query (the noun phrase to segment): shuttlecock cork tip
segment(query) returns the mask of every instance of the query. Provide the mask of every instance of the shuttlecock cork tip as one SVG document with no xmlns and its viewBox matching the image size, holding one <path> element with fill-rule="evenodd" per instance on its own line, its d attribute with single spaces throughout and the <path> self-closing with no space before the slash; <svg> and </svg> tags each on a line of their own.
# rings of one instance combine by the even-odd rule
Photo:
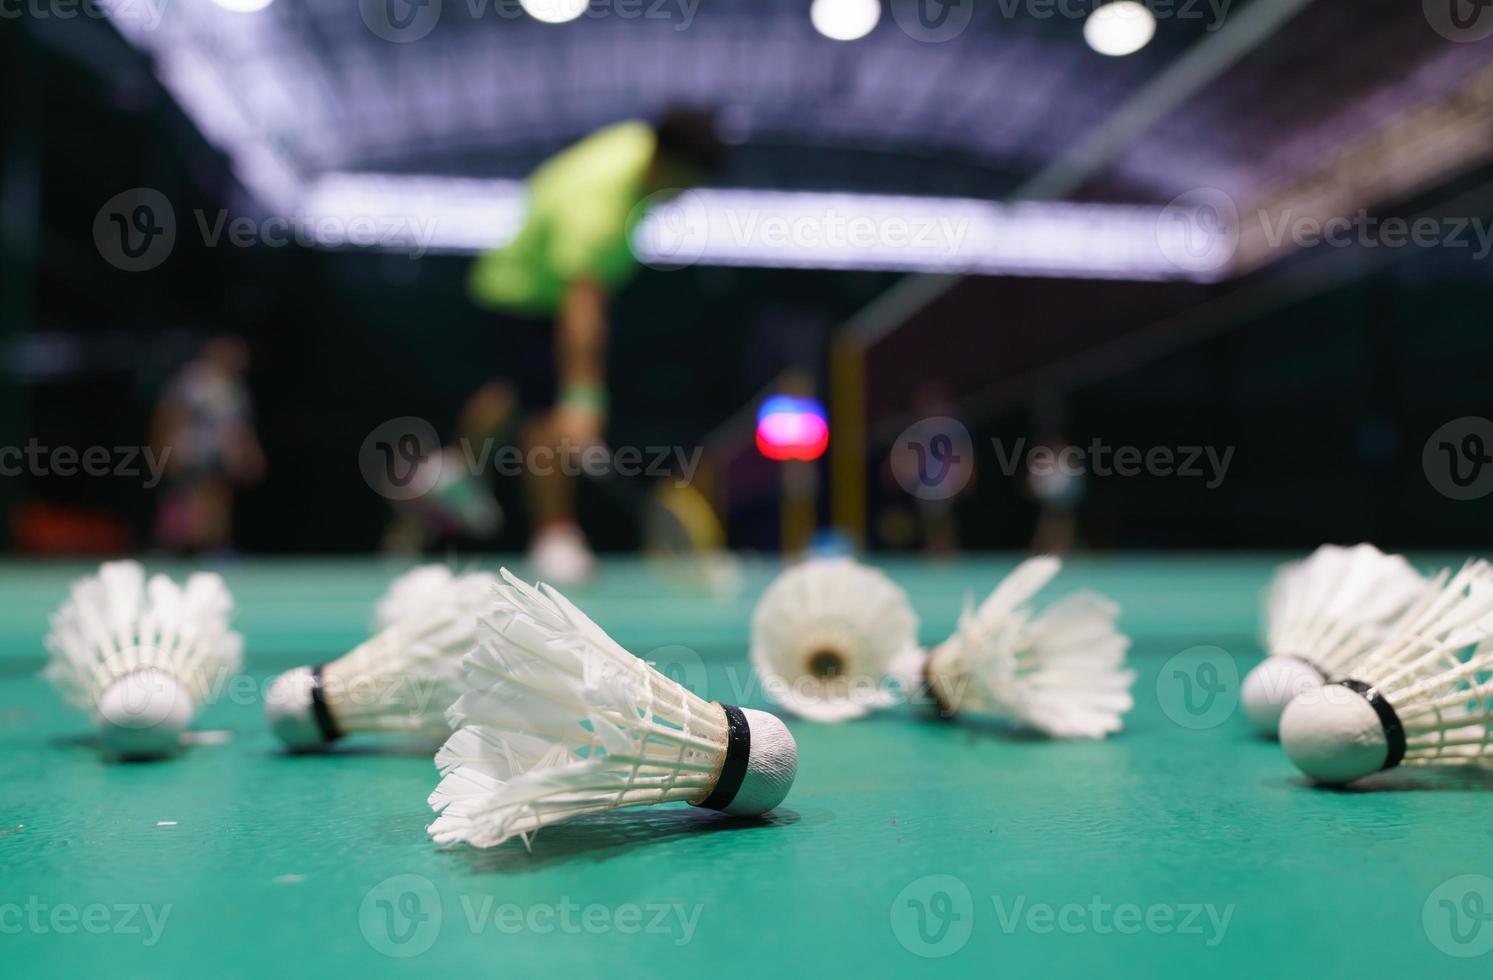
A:
<svg viewBox="0 0 1493 980">
<path fill-rule="evenodd" d="M 722 704 L 729 730 L 726 760 L 714 790 L 696 805 L 740 816 L 758 816 L 773 810 L 786 798 L 796 776 L 797 760 L 796 742 L 781 719 L 767 712 Z"/>
<path fill-rule="evenodd" d="M 1367 686 L 1350 681 L 1326 686 L 1292 700 L 1281 715 L 1280 736 L 1282 747 L 1290 759 L 1304 774 L 1321 783 L 1332 785 L 1344 785 L 1395 765 L 1400 761 L 1391 735 L 1400 729 L 1392 709 L 1377 692 Z"/>
<path fill-rule="evenodd" d="M 116 679 L 102 692 L 97 703 L 98 729 L 103 746 L 114 756 L 125 759 L 157 758 L 175 752 L 195 710 L 194 699 L 182 683 L 173 675 L 162 670 L 152 668 L 133 671 Z"/>
<path fill-rule="evenodd" d="M 265 697 L 266 717 L 273 732 L 288 749 L 294 752 L 305 752 L 320 749 L 340 735 L 325 704 L 319 669 L 310 667 L 299 667 L 282 674 L 273 681 Z"/>
<path fill-rule="evenodd" d="M 1306 661 L 1292 656 L 1270 656 L 1252 670 L 1245 678 L 1240 693 L 1242 704 L 1251 723 L 1260 734 L 1273 738 L 1277 737 L 1282 713 L 1293 698 L 1322 687 L 1327 679 Z"/>
<path fill-rule="evenodd" d="M 742 709 L 751 732 L 752 744 L 745 777 L 740 791 L 728 812 L 746 815 L 754 815 L 768 812 L 780 805 L 789 792 L 796 777 L 797 759 L 796 742 L 783 721 L 771 713 L 753 709 Z"/>
</svg>

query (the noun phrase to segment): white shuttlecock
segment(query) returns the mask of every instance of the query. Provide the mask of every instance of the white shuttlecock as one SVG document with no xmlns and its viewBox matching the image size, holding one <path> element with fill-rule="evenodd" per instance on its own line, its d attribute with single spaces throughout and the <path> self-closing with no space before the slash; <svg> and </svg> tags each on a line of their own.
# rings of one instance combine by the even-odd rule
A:
<svg viewBox="0 0 1493 980">
<path fill-rule="evenodd" d="M 412 613 L 424 610 L 439 600 L 458 577 L 447 565 L 435 563 L 417 566 L 400 575 L 392 582 L 378 601 L 375 608 L 374 632 L 381 631 Z M 495 583 L 496 579 L 488 576 L 488 585 Z"/>
<path fill-rule="evenodd" d="M 772 582 L 757 604 L 752 618 L 751 659 L 767 697 L 800 717 L 820 722 L 837 722 L 866 715 L 872 709 L 890 705 L 896 699 L 885 683 L 901 659 L 917 655 L 917 619 L 904 591 L 882 573 L 845 558 L 812 560 L 785 571 Z"/>
<path fill-rule="evenodd" d="M 74 582 L 70 595 L 53 616 L 46 644 L 51 659 L 44 673 L 70 703 L 92 714 L 106 749 L 123 758 L 157 757 L 174 751 L 198 706 L 241 666 L 243 638 L 228 628 L 233 601 L 220 576 L 210 573 L 192 574 L 182 588 L 162 574 L 146 579 L 143 567 L 133 560 L 104 563 L 96 573 Z"/>
<path fill-rule="evenodd" d="M 1493 570 L 1486 561 L 1471 562 L 1453 577 L 1444 571 L 1375 649 L 1352 665 L 1350 677 L 1293 698 L 1281 716 L 1280 737 L 1285 752 L 1303 773 L 1324 784 L 1344 784 L 1394 766 L 1493 765 L 1493 581 Z"/>
<path fill-rule="evenodd" d="M 575 816 L 631 806 L 681 802 L 738 815 L 761 815 L 783 801 L 796 775 L 797 745 L 781 720 L 765 712 L 706 701 L 623 649 L 561 594 L 547 586 L 530 587 L 503 570 L 504 582 L 483 618 L 481 646 L 465 659 L 467 690 L 451 708 L 452 722 L 461 726 L 435 757 L 443 778 L 428 800 L 439 815 L 427 829 L 435 842 L 492 846 Z"/>
<path fill-rule="evenodd" d="M 444 713 L 461 692 L 461 658 L 477 644 L 477 616 L 486 606 L 498 579 L 489 573 L 454 574 L 442 565 L 418 567 L 396 581 L 379 605 L 376 620 L 384 625 L 374 636 L 340 658 L 324 664 L 296 668 L 277 677 L 266 694 L 266 713 L 272 729 L 285 745 L 295 751 L 314 750 L 353 732 L 395 733 L 443 739 L 451 733 Z"/>
<path fill-rule="evenodd" d="M 926 683 L 945 717 L 977 713 L 1036 730 L 1053 737 L 1100 738 L 1123 728 L 1123 716 L 1134 704 L 1129 690 L 1135 675 L 1123 667 L 1130 640 L 1115 629 L 1119 606 L 1095 593 L 1077 593 L 1056 601 L 1038 614 L 1025 604 L 1060 571 L 1061 561 L 1045 555 L 1024 561 L 975 609 L 965 608 L 955 634 L 930 652 L 923 666 Z"/>
<path fill-rule="evenodd" d="M 1401 556 L 1384 554 L 1368 543 L 1353 547 L 1323 546 L 1305 560 L 1283 566 L 1274 577 L 1266 597 L 1264 623 L 1266 659 L 1247 675 L 1240 692 L 1246 714 L 1260 733 L 1276 737 L 1281 713 L 1291 698 L 1348 675 L 1353 663 L 1371 649 L 1389 624 L 1425 592 L 1427 581 Z"/>
</svg>

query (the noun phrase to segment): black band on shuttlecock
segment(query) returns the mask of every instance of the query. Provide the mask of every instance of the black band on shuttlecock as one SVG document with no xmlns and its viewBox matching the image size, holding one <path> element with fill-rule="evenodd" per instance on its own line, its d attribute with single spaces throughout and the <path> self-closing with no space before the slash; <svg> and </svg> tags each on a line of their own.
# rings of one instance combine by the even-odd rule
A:
<svg viewBox="0 0 1493 980">
<path fill-rule="evenodd" d="M 310 669 L 312 682 L 310 694 L 312 710 L 319 730 L 324 740 L 329 742 L 341 738 L 344 734 L 333 716 L 325 695 L 323 675 L 324 665 L 317 664 Z"/>
<path fill-rule="evenodd" d="M 933 701 L 936 715 L 939 719 L 948 720 L 953 718 L 956 713 L 955 707 L 945 700 L 934 681 L 934 676 L 932 672 L 932 658 L 931 654 L 925 658 L 923 666 L 923 684 L 924 688 Z"/>
<path fill-rule="evenodd" d="M 726 753 L 721 773 L 711 793 L 696 806 L 723 811 L 733 802 L 744 780 L 747 771 L 750 754 L 750 729 L 744 712 L 738 706 L 720 703 L 726 718 L 728 730 Z"/>
<path fill-rule="evenodd" d="M 1374 710 L 1378 716 L 1386 738 L 1387 750 L 1386 760 L 1381 769 L 1387 770 L 1395 767 L 1403 760 L 1407 747 L 1407 739 L 1403 725 L 1394 709 L 1382 693 L 1372 686 L 1363 682 L 1354 680 L 1346 680 L 1338 683 L 1363 697 Z"/>
</svg>

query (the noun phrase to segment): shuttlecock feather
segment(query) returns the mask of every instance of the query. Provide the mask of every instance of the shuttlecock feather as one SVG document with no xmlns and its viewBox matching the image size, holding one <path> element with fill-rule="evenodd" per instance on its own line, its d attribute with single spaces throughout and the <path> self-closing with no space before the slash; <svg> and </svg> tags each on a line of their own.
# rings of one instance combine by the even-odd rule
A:
<svg viewBox="0 0 1493 980">
<path fill-rule="evenodd" d="M 442 739 L 450 734 L 445 712 L 461 691 L 462 659 L 477 643 L 477 620 L 498 580 L 484 571 L 456 574 L 441 565 L 416 568 L 396 581 L 379 606 L 376 619 L 384 625 L 376 634 L 342 657 L 325 664 L 294 669 L 277 677 L 266 696 L 266 711 L 273 730 L 293 750 L 317 749 L 351 732 L 390 733 Z"/>
<path fill-rule="evenodd" d="M 1241 689 L 1241 701 L 1250 720 L 1263 735 L 1276 736 L 1281 712 L 1292 697 L 1342 677 L 1354 661 L 1369 651 L 1385 630 L 1427 588 L 1427 582 L 1403 557 L 1386 555 L 1371 545 L 1361 544 L 1354 547 L 1323 546 L 1306 559 L 1283 566 L 1274 577 L 1266 594 L 1263 643 L 1268 656 L 1247 675 Z"/>
<path fill-rule="evenodd" d="M 752 618 L 751 659 L 767 697 L 795 714 L 814 721 L 837 722 L 862 716 L 872 709 L 891 705 L 896 697 L 885 683 L 901 660 L 917 654 L 918 620 L 903 590 L 878 571 L 844 558 L 813 560 L 787 570 L 773 581 L 758 602 Z"/>
<path fill-rule="evenodd" d="M 162 574 L 147 579 L 141 564 L 130 560 L 104 563 L 95 574 L 79 579 L 51 621 L 51 631 L 45 642 L 50 658 L 44 674 L 72 705 L 91 713 L 107 748 L 117 755 L 132 757 L 160 756 L 174 750 L 196 710 L 241 665 L 243 638 L 228 627 L 233 601 L 220 576 L 209 572 L 190 575 L 183 589 Z"/>
<path fill-rule="evenodd" d="M 775 807 L 787 793 L 796 770 L 796 745 L 782 722 L 767 713 L 706 701 L 626 651 L 556 590 L 524 584 L 507 572 L 482 620 L 483 642 L 465 659 L 465 691 L 450 710 L 454 733 L 435 758 L 443 778 L 428 800 L 438 815 L 428 830 L 437 843 L 462 842 L 485 848 L 572 817 L 635 805 L 687 802 L 739 814 L 761 814 Z"/>
<path fill-rule="evenodd" d="M 376 604 L 374 623 L 375 632 L 380 631 L 407 617 L 412 613 L 419 612 L 442 600 L 443 596 L 461 576 L 444 564 L 431 563 L 415 567 L 397 577 L 389 586 Z M 487 576 L 488 585 L 496 581 L 492 576 Z"/>
<path fill-rule="evenodd" d="M 1293 698 L 1281 716 L 1280 737 L 1288 756 L 1306 774 L 1323 783 L 1344 784 L 1394 766 L 1484 766 L 1493 764 L 1493 567 L 1483 560 L 1466 564 L 1458 573 L 1442 572 L 1383 639 L 1350 666 L 1348 677 Z"/>
<path fill-rule="evenodd" d="M 945 715 L 980 714 L 1059 737 L 1099 738 L 1122 729 L 1124 715 L 1132 706 L 1133 672 L 1123 669 L 1129 640 L 1116 629 L 1119 606 L 1095 593 L 1078 593 L 1059 600 L 1038 613 L 1025 605 L 1060 571 L 1059 559 L 1043 556 L 1024 561 L 977 608 L 965 607 L 954 635 L 931 651 L 924 667 L 929 685 Z"/>
</svg>

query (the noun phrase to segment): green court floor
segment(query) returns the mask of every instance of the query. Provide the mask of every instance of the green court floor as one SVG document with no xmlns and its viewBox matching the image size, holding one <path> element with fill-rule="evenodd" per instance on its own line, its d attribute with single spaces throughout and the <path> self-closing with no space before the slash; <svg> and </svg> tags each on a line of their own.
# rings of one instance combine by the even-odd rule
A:
<svg viewBox="0 0 1493 980">
<path fill-rule="evenodd" d="M 1275 745 L 1251 739 L 1236 708 L 1238 677 L 1257 661 L 1258 596 L 1277 558 L 1136 557 L 1071 562 L 1055 588 L 1094 587 L 1121 601 L 1139 676 L 1128 731 L 1105 743 L 1056 743 L 924 720 L 909 708 L 839 727 L 792 722 L 800 753 L 799 778 L 784 808 L 766 822 L 737 822 L 686 807 L 623 811 L 541 832 L 530 853 L 518 842 L 487 852 L 436 849 L 426 838 L 427 795 L 437 780 L 429 750 L 354 738 L 333 756 L 286 758 L 264 726 L 257 694 L 277 671 L 337 654 L 363 638 L 374 599 L 399 567 L 366 561 L 239 562 L 222 567 L 236 595 L 252 681 L 203 709 L 197 727 L 220 732 L 170 762 L 123 765 L 100 761 L 84 718 L 69 711 L 38 677 L 47 616 L 82 565 L 0 564 L 0 958 L 5 976 L 566 976 L 739 977 L 786 976 L 1398 977 L 1486 976 L 1493 963 L 1493 852 L 1488 845 L 1491 780 L 1387 773 L 1348 793 L 1306 786 Z M 746 566 L 736 595 L 712 596 L 642 563 L 612 563 L 595 586 L 572 596 L 626 647 L 690 674 L 703 668 L 705 695 L 766 708 L 745 667 L 748 614 L 772 569 Z M 883 563 L 912 594 L 929 642 L 951 629 L 965 592 L 989 589 L 1016 557 L 945 564 Z"/>
</svg>

